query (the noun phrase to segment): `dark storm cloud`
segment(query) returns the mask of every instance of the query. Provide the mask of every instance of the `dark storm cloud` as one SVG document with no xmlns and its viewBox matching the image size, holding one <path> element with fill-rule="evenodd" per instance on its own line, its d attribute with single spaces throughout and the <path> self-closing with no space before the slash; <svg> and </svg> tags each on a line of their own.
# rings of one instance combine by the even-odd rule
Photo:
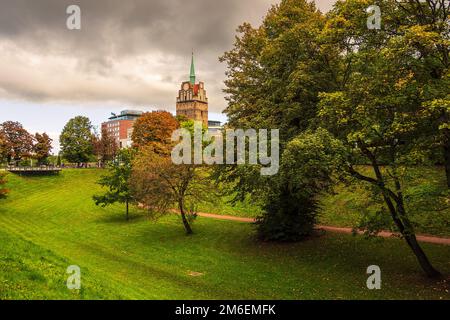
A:
<svg viewBox="0 0 450 320">
<path fill-rule="evenodd" d="M 0 0 L 0 98 L 16 98 L 43 101 L 108 101 L 115 100 L 128 104 L 155 104 L 168 109 L 174 109 L 174 100 L 180 81 L 186 79 L 190 60 L 190 51 L 195 50 L 199 78 L 205 81 L 210 99 L 212 111 L 220 111 L 224 106 L 222 90 L 225 66 L 218 63 L 218 57 L 232 46 L 236 27 L 246 20 L 257 25 L 274 0 L 94 0 Z M 66 28 L 66 8 L 73 3 L 81 7 L 81 30 L 71 31 Z"/>
<path fill-rule="evenodd" d="M 246 15 L 253 20 L 262 15 L 269 5 L 269 1 L 250 1 L 230 0 L 224 1 L 202 0 L 155 0 L 151 1 L 139 0 L 130 1 L 116 0 L 77 1 L 65 0 L 0 0 L 0 36 L 17 42 L 23 45 L 31 45 L 44 50 L 48 48 L 61 48 L 76 49 L 82 53 L 99 51 L 111 54 L 136 54 L 151 50 L 178 52 L 189 51 L 194 47 L 199 51 L 225 50 L 229 44 L 229 40 L 236 26 L 244 20 L 242 12 L 251 8 L 251 2 L 262 6 L 256 17 L 252 14 Z M 65 10 L 71 4 L 80 5 L 82 12 L 82 31 L 69 32 L 65 26 L 67 17 Z"/>
</svg>

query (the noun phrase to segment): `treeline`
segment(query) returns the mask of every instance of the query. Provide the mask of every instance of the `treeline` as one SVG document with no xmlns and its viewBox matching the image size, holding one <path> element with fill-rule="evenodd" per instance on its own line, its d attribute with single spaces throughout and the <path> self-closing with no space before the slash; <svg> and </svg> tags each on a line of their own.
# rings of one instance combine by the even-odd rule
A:
<svg viewBox="0 0 450 320">
<path fill-rule="evenodd" d="M 0 164 L 17 165 L 22 165 L 26 166 L 31 165 L 31 160 L 35 159 L 38 165 L 44 165 L 48 164 L 48 160 L 52 149 L 52 139 L 45 133 L 36 133 L 33 135 L 23 128 L 23 127 L 19 122 L 7 121 L 0 124 Z M 5 172 L 0 172 L 0 199 L 5 198 L 9 190 L 3 187 L 6 183 L 6 176 Z"/>
<path fill-rule="evenodd" d="M 82 116 L 78 116 L 68 121 L 61 133 L 60 137 L 61 153 L 57 156 L 52 155 L 52 140 L 47 133 L 40 133 L 30 134 L 19 122 L 9 121 L 0 124 L 0 163 L 5 163 L 10 165 L 27 166 L 31 166 L 31 160 L 36 160 L 36 165 L 60 165 L 65 162 L 74 163 L 80 166 L 85 163 L 90 162 L 99 162 L 103 165 L 106 161 L 110 161 L 115 157 L 118 147 L 115 140 L 110 136 L 106 130 L 102 134 L 98 134 L 88 118 Z"/>
<path fill-rule="evenodd" d="M 23 128 L 23 127 L 19 122 L 7 121 L 0 124 L 0 163 L 4 163 L 17 165 L 22 164 L 29 165 L 29 159 L 35 159 L 39 165 L 44 165 L 48 163 L 48 159 L 51 153 L 52 147 L 52 140 L 47 133 L 36 133 L 33 135 Z"/>
<path fill-rule="evenodd" d="M 375 234 L 384 226 L 382 222 L 389 218 L 413 251 L 426 274 L 431 277 L 440 275 L 430 263 L 417 241 L 406 207 L 409 198 L 404 195 L 403 182 L 410 166 L 439 164 L 445 167 L 444 181 L 450 188 L 450 91 L 449 50 L 450 46 L 449 21 L 450 3 L 444 0 L 408 1 L 381 0 L 375 1 L 356 0 L 338 1 L 331 12 L 325 15 L 316 9 L 315 5 L 304 0 L 284 0 L 269 10 L 261 26 L 256 28 L 246 23 L 239 27 L 234 47 L 220 58 L 228 67 L 226 85 L 228 105 L 225 112 L 229 119 L 229 126 L 235 128 L 266 128 L 281 129 L 281 162 L 279 175 L 272 177 L 261 177 L 255 166 L 230 166 L 218 168 L 218 179 L 237 192 L 237 201 L 250 194 L 261 199 L 265 213 L 258 221 L 258 233 L 262 239 L 288 241 L 304 239 L 312 234 L 318 211 L 317 194 L 331 190 L 338 180 L 349 184 L 364 183 L 370 185 L 375 201 L 382 201 L 386 209 L 371 218 L 365 225 L 369 234 Z M 374 17 L 366 9 L 372 4 L 381 7 L 381 29 L 368 28 L 368 21 Z M 373 174 L 367 175 L 359 169 L 361 165 L 371 166 Z M 441 197 L 448 199 L 448 193 Z"/>
</svg>

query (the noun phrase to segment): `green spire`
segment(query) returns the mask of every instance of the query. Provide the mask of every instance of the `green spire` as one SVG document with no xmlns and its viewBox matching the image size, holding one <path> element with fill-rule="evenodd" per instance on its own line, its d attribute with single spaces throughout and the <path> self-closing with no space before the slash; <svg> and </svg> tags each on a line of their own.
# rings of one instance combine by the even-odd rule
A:
<svg viewBox="0 0 450 320">
<path fill-rule="evenodd" d="M 191 67 L 190 70 L 190 82 L 191 84 L 195 84 L 196 77 L 195 74 L 194 57 L 194 54 L 192 53 Z"/>
</svg>

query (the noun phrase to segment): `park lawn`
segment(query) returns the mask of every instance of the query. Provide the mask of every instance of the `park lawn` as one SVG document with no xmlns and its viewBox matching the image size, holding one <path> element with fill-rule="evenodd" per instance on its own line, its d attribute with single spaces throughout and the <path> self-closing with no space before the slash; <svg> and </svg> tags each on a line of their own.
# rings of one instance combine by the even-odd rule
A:
<svg viewBox="0 0 450 320">
<path fill-rule="evenodd" d="M 445 283 L 425 279 L 414 257 L 405 243 L 397 239 L 366 240 L 362 237 L 339 234 L 325 234 L 301 243 L 291 244 L 262 243 L 255 240 L 252 224 L 216 220 L 199 217 L 193 226 L 195 234 L 189 237 L 184 234 L 183 227 L 177 216 L 168 216 L 156 222 L 150 221 L 142 211 L 133 208 L 131 221 L 125 222 L 123 206 L 117 205 L 106 208 L 96 207 L 90 197 L 101 189 L 94 183 L 103 172 L 101 170 L 63 170 L 60 176 L 46 177 L 27 177 L 8 176 L 11 191 L 9 198 L 0 202 L 0 299 L 29 298 L 60 299 L 312 299 L 450 299 Z M 436 268 L 446 275 L 450 275 L 450 250 L 446 246 L 422 244 Z M 66 287 L 66 267 L 73 264 L 80 266 L 82 274 L 82 292 L 70 292 Z M 366 288 L 366 267 L 376 264 L 382 269 L 382 289 L 373 291 Z"/>
<path fill-rule="evenodd" d="M 41 299 L 45 297 L 47 299 L 121 299 L 120 292 L 109 291 L 101 284 L 99 280 L 94 278 L 88 270 L 84 270 L 83 283 L 83 287 L 79 290 L 68 290 L 65 285 L 69 274 L 65 274 L 64 271 L 68 266 L 73 264 L 69 260 L 56 255 L 51 251 L 37 245 L 30 241 L 25 240 L 19 236 L 12 235 L 0 230 L 0 242 L 1 246 L 0 255 L 0 299 Z"/>
<path fill-rule="evenodd" d="M 408 212 L 417 233 L 446 237 L 450 237 L 450 193 L 445 183 L 445 173 L 443 167 L 419 167 L 409 169 L 409 173 L 404 182 L 406 187 L 405 194 Z M 364 183 L 350 186 L 341 183 L 335 187 L 332 194 L 322 194 L 318 196 L 320 208 L 319 213 L 319 223 L 324 225 L 356 228 L 362 220 L 375 215 L 381 210 L 384 210 L 382 225 L 385 230 L 396 231 L 391 218 L 383 203 L 374 203 L 370 184 Z M 231 196 L 225 196 L 213 204 L 203 204 L 199 205 L 199 211 L 218 214 L 254 218 L 261 214 L 261 206 L 248 198 L 243 202 L 239 202 L 235 205 L 230 205 Z M 373 175 L 369 167 L 360 167 L 361 172 L 369 176 Z"/>
</svg>

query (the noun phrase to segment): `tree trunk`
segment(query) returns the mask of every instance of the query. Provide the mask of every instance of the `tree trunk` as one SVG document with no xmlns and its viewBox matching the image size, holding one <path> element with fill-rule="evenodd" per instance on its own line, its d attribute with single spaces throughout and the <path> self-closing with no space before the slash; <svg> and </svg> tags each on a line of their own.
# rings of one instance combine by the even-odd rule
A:
<svg viewBox="0 0 450 320">
<path fill-rule="evenodd" d="M 126 200 L 126 220 L 129 221 L 129 202 L 130 201 Z"/>
<path fill-rule="evenodd" d="M 431 264 L 425 253 L 420 246 L 412 229 L 404 211 L 403 206 L 402 200 L 401 198 L 396 209 L 391 199 L 387 195 L 383 195 L 385 201 L 391 213 L 393 219 L 401 234 L 402 234 L 410 248 L 411 248 L 419 263 L 423 270 L 429 278 L 436 278 L 440 276 L 440 274 Z"/>
<path fill-rule="evenodd" d="M 193 234 L 192 228 L 191 227 L 186 217 L 183 206 L 183 203 L 180 199 L 179 204 L 179 206 L 180 212 L 185 229 L 187 234 L 189 235 Z"/>
<path fill-rule="evenodd" d="M 401 186 L 399 180 L 395 174 L 394 176 L 395 186 L 397 194 L 390 190 L 385 186 L 385 180 L 374 155 L 362 144 L 363 152 L 371 161 L 376 176 L 376 180 L 371 178 L 366 178 L 366 180 L 377 186 L 382 190 L 383 198 L 391 214 L 392 219 L 405 239 L 415 255 L 421 267 L 428 277 L 432 278 L 436 278 L 440 276 L 440 273 L 432 266 L 423 250 L 418 243 L 412 226 L 406 214 Z M 392 152 L 392 159 L 395 164 L 395 152 Z"/>
<path fill-rule="evenodd" d="M 441 274 L 432 266 L 423 250 L 422 249 L 417 241 L 416 237 L 414 234 L 410 235 L 404 235 L 405 239 L 410 247 L 414 253 L 420 265 L 426 274 L 429 278 L 436 278 L 440 277 Z"/>
</svg>

